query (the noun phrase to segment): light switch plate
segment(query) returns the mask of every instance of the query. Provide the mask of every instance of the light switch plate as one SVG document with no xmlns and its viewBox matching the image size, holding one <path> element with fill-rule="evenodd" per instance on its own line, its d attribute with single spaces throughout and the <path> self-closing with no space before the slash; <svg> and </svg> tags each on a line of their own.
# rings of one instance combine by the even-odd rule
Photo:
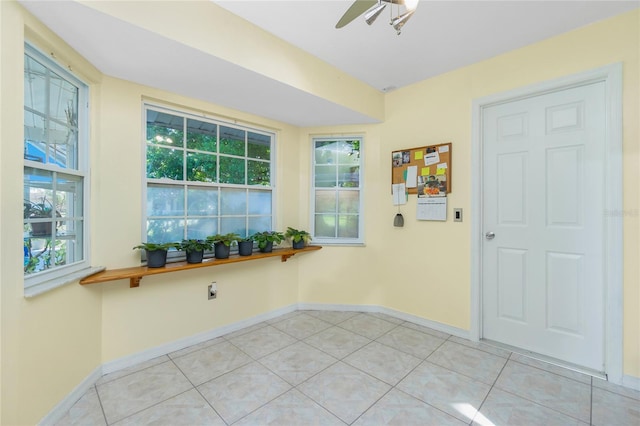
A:
<svg viewBox="0 0 640 426">
<path fill-rule="evenodd" d="M 463 220 L 463 209 L 461 208 L 454 208 L 454 222 L 462 222 Z"/>
</svg>

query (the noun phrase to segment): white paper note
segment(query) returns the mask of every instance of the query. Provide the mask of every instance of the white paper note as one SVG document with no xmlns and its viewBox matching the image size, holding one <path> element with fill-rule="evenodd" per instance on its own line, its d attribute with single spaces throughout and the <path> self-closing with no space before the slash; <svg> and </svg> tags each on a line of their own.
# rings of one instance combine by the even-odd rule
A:
<svg viewBox="0 0 640 426">
<path fill-rule="evenodd" d="M 437 152 L 433 152 L 425 155 L 424 158 L 425 166 L 434 165 L 432 164 L 437 164 L 440 160 L 439 154 Z"/>
<path fill-rule="evenodd" d="M 417 186 L 417 173 L 418 169 L 417 166 L 409 166 L 407 169 L 406 187 L 409 188 L 416 188 Z"/>
<path fill-rule="evenodd" d="M 406 204 L 407 200 L 406 193 L 406 188 L 404 183 L 399 183 L 401 184 L 393 184 L 392 186 L 393 200 L 393 205 L 402 205 Z"/>
<path fill-rule="evenodd" d="M 441 146 L 438 148 L 438 152 L 440 153 L 444 153 L 449 151 L 449 146 L 447 145 L 443 145 L 445 146 Z"/>
</svg>

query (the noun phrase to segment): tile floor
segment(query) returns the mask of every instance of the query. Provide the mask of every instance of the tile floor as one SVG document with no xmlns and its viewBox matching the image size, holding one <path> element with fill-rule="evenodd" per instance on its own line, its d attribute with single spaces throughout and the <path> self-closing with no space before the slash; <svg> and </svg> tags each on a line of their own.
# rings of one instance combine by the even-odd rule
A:
<svg viewBox="0 0 640 426">
<path fill-rule="evenodd" d="M 640 392 L 612 385 L 607 382 L 480 343 L 471 342 L 382 314 L 324 311 L 297 311 L 102 377 L 68 412 L 58 425 L 357 425 L 589 425 L 640 426 Z"/>
</svg>

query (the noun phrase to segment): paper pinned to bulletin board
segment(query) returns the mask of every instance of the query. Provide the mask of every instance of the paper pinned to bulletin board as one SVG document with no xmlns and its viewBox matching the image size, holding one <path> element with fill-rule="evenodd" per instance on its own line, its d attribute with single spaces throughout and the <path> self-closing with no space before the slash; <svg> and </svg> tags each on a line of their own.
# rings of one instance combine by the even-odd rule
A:
<svg viewBox="0 0 640 426">
<path fill-rule="evenodd" d="M 450 142 L 441 144 L 401 150 L 392 152 L 392 185 L 404 183 L 409 194 L 416 194 L 424 196 L 444 196 L 452 190 L 451 182 L 452 168 L 452 146 Z"/>
</svg>

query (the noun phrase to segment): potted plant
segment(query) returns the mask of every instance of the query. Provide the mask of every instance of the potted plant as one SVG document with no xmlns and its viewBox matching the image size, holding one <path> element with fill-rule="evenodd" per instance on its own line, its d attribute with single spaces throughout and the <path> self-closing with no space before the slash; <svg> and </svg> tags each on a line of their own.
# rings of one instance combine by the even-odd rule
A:
<svg viewBox="0 0 640 426">
<path fill-rule="evenodd" d="M 304 247 L 312 239 L 311 234 L 306 231 L 302 230 L 298 230 L 292 227 L 288 227 L 285 233 L 285 237 L 291 239 L 293 249 L 299 249 Z"/>
<path fill-rule="evenodd" d="M 238 242 L 238 254 L 241 256 L 248 256 L 252 254 L 253 250 L 254 241 L 251 236 L 243 238 Z"/>
<path fill-rule="evenodd" d="M 133 247 L 134 251 L 136 249 L 146 250 L 147 266 L 151 268 L 156 268 L 165 266 L 166 263 L 167 253 L 170 248 L 177 248 L 179 244 L 177 243 L 151 243 L 147 242 Z"/>
<path fill-rule="evenodd" d="M 257 242 L 259 250 L 262 252 L 271 252 L 273 248 L 274 243 L 276 244 L 282 242 L 284 239 L 284 234 L 278 231 L 264 231 L 253 234 L 251 238 Z"/>
<path fill-rule="evenodd" d="M 205 249 L 206 250 L 211 250 L 213 246 L 211 242 L 206 240 L 196 239 L 186 239 L 181 242 L 178 249 L 185 251 L 186 255 L 186 259 L 187 263 L 201 263 L 203 259 Z"/>
<path fill-rule="evenodd" d="M 206 239 L 214 244 L 214 249 L 215 257 L 219 259 L 224 259 L 229 257 L 231 245 L 238 242 L 241 238 L 238 234 L 232 233 L 226 234 L 218 234 L 210 236 Z"/>
<path fill-rule="evenodd" d="M 41 202 L 33 202 L 29 200 L 24 200 L 23 205 L 23 213 L 24 219 L 35 219 L 44 218 L 51 219 L 53 212 L 53 205 L 44 196 Z M 31 236 L 41 236 L 52 235 L 52 222 L 31 222 Z"/>
</svg>

